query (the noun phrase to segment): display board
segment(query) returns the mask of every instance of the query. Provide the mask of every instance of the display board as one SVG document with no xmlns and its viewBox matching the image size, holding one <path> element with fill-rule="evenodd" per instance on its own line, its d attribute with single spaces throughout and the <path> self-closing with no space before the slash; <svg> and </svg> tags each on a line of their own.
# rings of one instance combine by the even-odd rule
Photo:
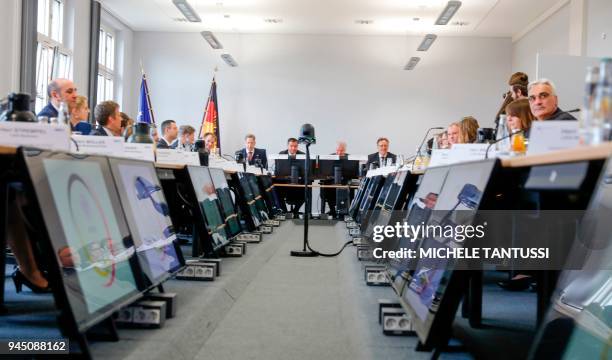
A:
<svg viewBox="0 0 612 360">
<path fill-rule="evenodd" d="M 31 203 L 38 205 L 42 221 L 42 245 L 49 253 L 50 281 L 58 307 L 73 319 L 79 332 L 83 332 L 104 319 L 120 308 L 138 299 L 145 286 L 135 250 L 111 173 L 107 158 L 99 156 L 89 156 L 34 150 L 22 150 L 21 154 L 29 181 L 26 185 Z"/>
<path fill-rule="evenodd" d="M 221 214 L 220 203 L 211 177 L 207 167 L 199 166 L 187 166 L 188 172 L 198 203 L 198 207 L 204 219 L 207 230 L 212 239 L 214 251 L 230 243 L 224 218 Z"/>
<path fill-rule="evenodd" d="M 214 168 L 208 168 L 220 203 L 227 227 L 227 231 L 230 237 L 233 237 L 237 235 L 242 231 L 235 206 L 235 202 L 234 201 L 226 179 L 224 171 L 222 169 Z"/>
<path fill-rule="evenodd" d="M 160 183 L 153 163 L 145 161 L 109 158 L 111 169 L 125 213 L 127 221 L 145 278 L 150 286 L 156 286 L 167 279 L 184 265 L 184 260 L 180 249 L 172 222 L 169 216 L 169 208 Z"/>
</svg>

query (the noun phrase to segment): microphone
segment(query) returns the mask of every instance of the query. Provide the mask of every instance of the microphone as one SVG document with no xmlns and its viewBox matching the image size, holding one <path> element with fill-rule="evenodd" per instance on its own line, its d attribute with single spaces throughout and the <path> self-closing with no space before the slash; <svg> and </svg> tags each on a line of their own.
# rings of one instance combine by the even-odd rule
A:
<svg viewBox="0 0 612 360">
<path fill-rule="evenodd" d="M 490 143 L 488 147 L 487 148 L 485 155 L 485 159 L 488 159 L 488 154 L 491 147 L 493 145 L 504 140 L 509 138 L 519 133 L 523 133 L 523 135 L 525 131 L 522 129 L 510 134 L 505 136 Z"/>
<path fill-rule="evenodd" d="M 427 139 L 429 134 L 432 130 L 444 130 L 444 128 L 442 127 L 432 127 L 427 130 L 425 135 L 419 146 L 417 150 L 417 153 L 413 161 L 412 165 L 413 167 L 417 157 L 422 154 L 421 150 L 423 145 Z"/>
</svg>

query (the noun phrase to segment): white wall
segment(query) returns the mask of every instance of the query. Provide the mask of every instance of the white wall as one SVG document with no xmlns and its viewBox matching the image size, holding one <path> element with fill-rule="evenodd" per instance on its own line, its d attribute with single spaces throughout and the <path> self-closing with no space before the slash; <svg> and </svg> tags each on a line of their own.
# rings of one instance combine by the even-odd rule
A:
<svg viewBox="0 0 612 360">
<path fill-rule="evenodd" d="M 135 84 L 132 79 L 133 64 L 139 64 L 138 59 L 133 59 L 133 31 L 116 17 L 104 9 L 101 16 L 101 23 L 105 26 L 113 29 L 115 33 L 116 45 L 115 84 L 114 92 L 116 101 L 120 104 L 122 111 L 135 115 L 137 110 L 137 103 L 132 95 L 139 90 L 139 84 Z"/>
<path fill-rule="evenodd" d="M 512 72 L 522 71 L 528 74 L 530 80 L 535 80 L 536 72 L 536 53 L 553 54 L 569 54 L 569 37 L 570 7 L 567 3 L 555 13 L 519 40 L 513 43 L 512 50 Z"/>
<path fill-rule="evenodd" d="M 586 55 L 592 57 L 612 57 L 612 1 L 608 0 L 588 0 L 586 8 Z M 605 39 L 601 37 L 605 33 Z"/>
<path fill-rule="evenodd" d="M 258 136 L 258 145 L 273 153 L 284 149 L 286 138 L 297 135 L 301 124 L 308 122 L 315 126 L 318 142 L 312 149 L 314 153 L 329 153 L 334 151 L 336 139 L 348 140 L 348 152 L 358 154 L 375 152 L 375 139 L 382 135 L 391 138 L 391 152 L 412 154 L 428 127 L 445 125 L 467 115 L 474 115 L 484 126 L 490 126 L 501 100 L 507 76 L 511 69 L 511 39 L 440 37 L 428 52 L 420 55 L 424 58 L 414 71 L 401 70 L 409 57 L 414 55 L 421 38 L 360 36 L 272 35 L 218 35 L 219 39 L 240 65 L 231 69 L 219 60 L 220 52 L 214 52 L 198 33 L 169 33 L 135 32 L 134 37 L 134 59 L 142 59 L 148 78 L 157 124 L 166 119 L 175 119 L 179 124 L 189 124 L 199 129 L 214 67 L 219 66 L 217 76 L 222 147 L 225 153 L 231 153 L 242 146 L 244 133 L 253 132 Z M 138 63 L 133 61 L 133 84 L 139 84 Z"/>
<path fill-rule="evenodd" d="M 10 92 L 19 90 L 19 67 L 20 59 L 21 15 L 21 1 L 17 0 L 6 0 L 2 2 L 2 11 L 0 11 L 0 47 L 3 51 L 0 57 L 0 98 L 4 98 Z"/>
</svg>

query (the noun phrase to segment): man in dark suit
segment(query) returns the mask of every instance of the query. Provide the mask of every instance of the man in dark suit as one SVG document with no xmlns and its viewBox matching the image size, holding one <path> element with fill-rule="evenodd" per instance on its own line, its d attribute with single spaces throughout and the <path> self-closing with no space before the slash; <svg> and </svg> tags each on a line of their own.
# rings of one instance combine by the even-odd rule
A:
<svg viewBox="0 0 612 360">
<path fill-rule="evenodd" d="M 305 153 L 299 150 L 298 149 L 298 141 L 297 139 L 292 137 L 287 140 L 287 150 L 282 150 L 284 151 L 279 152 L 279 154 L 287 154 L 293 156 L 297 155 L 298 154 L 303 154 Z"/>
<path fill-rule="evenodd" d="M 304 203 L 304 192 L 303 188 L 287 189 L 279 187 L 279 197 L 285 198 L 285 202 L 293 206 L 293 213 L 295 217 L 298 217 L 300 209 Z M 294 157 L 299 154 L 304 154 L 304 152 L 298 150 L 298 140 L 292 137 L 287 140 L 287 149 L 278 153 L 281 154 L 286 154 L 290 156 Z"/>
<path fill-rule="evenodd" d="M 337 189 L 333 188 L 322 188 L 320 192 L 321 201 L 322 205 L 321 211 L 323 214 L 325 207 L 325 203 L 327 203 L 330 209 L 329 214 L 330 215 L 335 218 L 337 217 L 336 210 L 336 199 Z M 341 160 L 346 159 L 349 154 L 346 151 L 347 144 L 343 141 L 338 141 L 336 145 L 336 151 L 330 155 L 338 155 Z M 320 181 L 321 185 L 330 185 L 334 184 L 334 179 L 325 179 Z M 344 180 L 343 183 L 347 183 Z"/>
<path fill-rule="evenodd" d="M 47 94 L 49 98 L 49 102 L 36 116 L 45 116 L 49 118 L 58 117 L 58 113 L 61 101 L 65 102 L 69 109 L 74 107 L 78 96 L 76 87 L 71 80 L 61 78 L 57 78 L 50 82 L 47 87 Z"/>
<path fill-rule="evenodd" d="M 122 136 L 121 125 L 122 117 L 119 108 L 119 104 L 113 101 L 104 101 L 98 104 L 97 104 L 94 110 L 94 117 L 99 127 L 97 128 L 89 134 L 91 135 L 96 136 Z"/>
<path fill-rule="evenodd" d="M 389 145 L 389 140 L 384 137 L 380 137 L 377 141 L 378 152 L 368 155 L 368 160 L 366 166 L 367 169 L 370 169 L 370 164 L 377 164 L 376 168 L 377 167 L 381 167 L 386 165 L 384 164 L 395 163 L 396 161 L 396 155 L 388 151 Z"/>
<path fill-rule="evenodd" d="M 261 161 L 261 166 L 266 169 L 268 168 L 266 149 L 260 149 L 255 147 L 256 143 L 256 138 L 254 134 L 247 134 L 245 137 L 245 148 L 238 151 L 242 154 L 243 159 L 250 165 L 257 165 L 258 159 Z"/>
<path fill-rule="evenodd" d="M 553 83 L 546 79 L 540 79 L 529 84 L 528 89 L 528 98 L 531 110 L 531 111 L 537 120 L 578 120 L 572 115 L 562 110 L 558 106 L 558 99 L 555 87 Z"/>
<path fill-rule="evenodd" d="M 157 149 L 176 149 L 178 142 L 178 128 L 174 120 L 166 120 L 161 123 L 162 136 L 159 140 L 157 144 Z"/>
</svg>

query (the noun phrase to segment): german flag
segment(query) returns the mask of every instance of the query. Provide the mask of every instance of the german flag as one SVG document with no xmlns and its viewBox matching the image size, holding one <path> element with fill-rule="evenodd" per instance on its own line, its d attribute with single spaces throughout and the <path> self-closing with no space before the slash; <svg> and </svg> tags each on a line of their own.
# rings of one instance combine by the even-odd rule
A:
<svg viewBox="0 0 612 360">
<path fill-rule="evenodd" d="M 218 113 L 217 90 L 215 78 L 213 78 L 208 99 L 206 104 L 203 118 L 200 130 L 199 138 L 203 139 L 205 133 L 212 133 L 216 135 L 215 148 L 221 149 L 220 144 L 219 120 Z"/>
</svg>

